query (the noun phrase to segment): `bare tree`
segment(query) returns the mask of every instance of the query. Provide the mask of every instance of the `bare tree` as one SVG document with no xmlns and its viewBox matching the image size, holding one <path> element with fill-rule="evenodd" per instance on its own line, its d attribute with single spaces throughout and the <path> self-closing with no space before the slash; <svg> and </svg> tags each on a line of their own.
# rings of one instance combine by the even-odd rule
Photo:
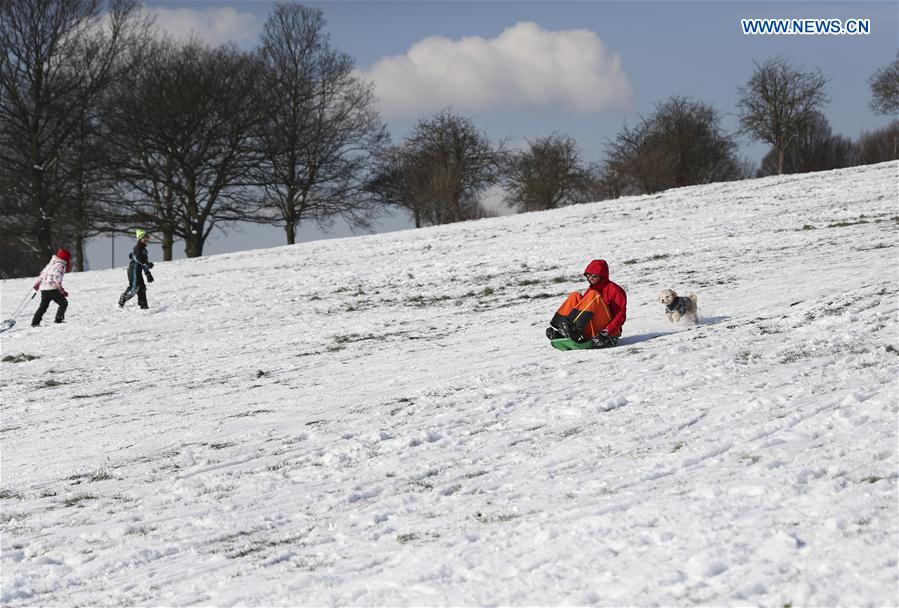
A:
<svg viewBox="0 0 899 608">
<path fill-rule="evenodd" d="M 263 109 L 257 98 L 259 65 L 254 57 L 229 45 L 212 48 L 195 39 L 181 44 L 162 40 L 155 47 L 142 68 L 120 81 L 110 112 L 111 131 L 120 183 L 123 217 L 161 234 L 165 260 L 171 259 L 174 238 L 183 239 L 187 257 L 200 257 L 206 240 L 213 229 L 243 218 L 256 198 L 253 173 L 260 160 L 255 136 L 263 121 Z"/>
<path fill-rule="evenodd" d="M 813 72 L 804 72 L 793 68 L 781 57 L 768 60 L 762 65 L 755 64 L 757 69 L 746 86 L 738 88 L 741 130 L 754 139 L 771 144 L 778 155 L 778 174 L 783 174 L 784 156 L 792 141 L 806 131 L 818 108 L 828 101 L 825 92 L 827 81 L 819 69 Z"/>
<path fill-rule="evenodd" d="M 614 184 L 620 194 L 636 194 L 656 192 L 666 188 L 665 181 L 660 173 L 654 171 L 661 159 L 662 150 L 650 145 L 651 125 L 647 120 L 641 118 L 641 123 L 633 127 L 623 126 L 613 141 L 607 143 L 607 151 L 604 167 L 603 179 L 609 185 Z"/>
<path fill-rule="evenodd" d="M 893 120 L 888 126 L 874 131 L 863 133 L 856 144 L 856 155 L 858 164 L 872 164 L 894 160 L 899 160 L 899 120 Z"/>
<path fill-rule="evenodd" d="M 572 137 L 555 134 L 528 142 L 528 149 L 511 155 L 503 176 L 503 181 L 507 191 L 506 201 L 524 212 L 551 209 L 574 203 L 583 202 L 588 181 L 588 171 L 583 165 L 577 143 Z"/>
<path fill-rule="evenodd" d="M 366 190 L 384 205 L 393 205 L 409 211 L 417 229 L 424 225 L 424 216 L 423 205 L 418 202 L 418 190 L 417 177 L 414 171 L 414 158 L 400 145 L 391 145 L 383 148 L 377 155 L 375 169 L 366 186 Z"/>
<path fill-rule="evenodd" d="M 897 58 L 889 65 L 879 69 L 872 74 L 868 81 L 872 94 L 872 99 L 869 104 L 870 109 L 879 114 L 892 115 L 899 113 L 899 52 Z"/>
<path fill-rule="evenodd" d="M 788 174 L 827 170 L 852 166 L 856 161 L 854 145 L 849 138 L 833 134 L 829 123 L 825 116 L 819 112 L 815 112 L 812 119 L 784 152 L 782 168 L 777 151 L 772 149 L 762 160 L 758 175 L 762 176 L 778 174 L 780 170 Z"/>
<path fill-rule="evenodd" d="M 278 3 L 264 26 L 259 54 L 264 70 L 260 83 L 268 120 L 261 132 L 264 160 L 255 175 L 265 193 L 261 210 L 252 219 L 257 222 L 283 224 L 289 245 L 294 243 L 297 229 L 302 221 L 310 219 L 322 224 L 339 215 L 354 226 L 366 226 L 374 210 L 372 198 L 365 188 L 374 156 L 387 140 L 387 132 L 375 109 L 372 87 L 353 76 L 354 62 L 349 56 L 330 47 L 322 11 L 290 3 Z"/>
<path fill-rule="evenodd" d="M 621 193 L 631 194 L 655 192 L 669 188 L 745 178 L 744 165 L 736 158 L 736 144 L 732 138 L 721 130 L 719 113 L 711 105 L 676 96 L 663 103 L 657 105 L 654 113 L 632 128 L 625 126 L 607 146 L 607 156 L 603 171 L 603 180 Z"/>
<path fill-rule="evenodd" d="M 619 172 L 608 156 L 602 163 L 591 163 L 588 169 L 587 183 L 585 189 L 585 201 L 598 201 L 618 198 L 627 194 L 628 182 L 626 176 Z"/>
<path fill-rule="evenodd" d="M 137 2 L 131 0 L 0 0 L 0 170 L 5 187 L 0 194 L 0 207 L 3 211 L 0 233 L 23 232 L 40 259 L 48 256 L 58 244 L 73 238 L 80 242 L 86 231 L 80 227 L 66 224 L 73 216 L 71 188 L 88 164 L 81 144 L 94 125 L 88 118 L 91 109 L 121 69 L 121 58 L 133 40 Z M 83 267 L 83 247 L 76 247 L 76 268 Z M 89 198 L 80 200 L 87 206 Z"/>
<path fill-rule="evenodd" d="M 416 226 L 437 225 L 479 218 L 487 215 L 480 202 L 480 197 L 486 189 L 499 181 L 505 156 L 503 142 L 494 148 L 486 134 L 478 131 L 471 120 L 447 109 L 419 121 L 401 145 L 381 155 L 378 169 L 368 188 L 377 193 L 383 202 L 406 208 L 412 213 Z"/>
</svg>

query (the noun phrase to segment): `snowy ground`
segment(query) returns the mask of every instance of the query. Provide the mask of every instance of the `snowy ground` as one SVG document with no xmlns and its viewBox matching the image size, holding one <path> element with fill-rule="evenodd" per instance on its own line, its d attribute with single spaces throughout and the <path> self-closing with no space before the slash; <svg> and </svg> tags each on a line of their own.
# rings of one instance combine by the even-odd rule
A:
<svg viewBox="0 0 899 608">
<path fill-rule="evenodd" d="M 27 327 L 34 305 L 2 339 L 1 483 L 2 605 L 649 605 L 880 606 L 897 604 L 899 521 L 897 502 L 897 311 L 897 162 L 862 168 L 683 189 L 649 196 L 414 231 L 327 241 L 156 265 L 148 312 L 114 306 L 126 282 L 124 269 L 68 275 L 69 323 L 58 326 Z M 614 350 L 559 353 L 548 346 L 543 328 L 568 291 L 584 287 L 582 267 L 601 256 L 630 297 L 623 343 Z M 698 294 L 703 323 L 692 328 L 668 325 L 656 296 L 667 287 Z M 30 290 L 30 279 L 0 282 L 4 320 Z"/>
</svg>

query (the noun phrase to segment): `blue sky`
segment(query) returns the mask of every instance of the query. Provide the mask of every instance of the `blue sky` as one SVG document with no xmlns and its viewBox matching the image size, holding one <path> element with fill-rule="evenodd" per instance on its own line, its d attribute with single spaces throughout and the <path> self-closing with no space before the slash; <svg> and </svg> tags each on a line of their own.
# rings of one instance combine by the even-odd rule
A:
<svg viewBox="0 0 899 608">
<path fill-rule="evenodd" d="M 870 112 L 868 76 L 894 59 L 899 43 L 899 5 L 895 2 L 719 2 L 641 1 L 619 2 L 514 2 L 333 2 L 305 2 L 323 11 L 333 46 L 353 56 L 360 75 L 373 81 L 382 100 L 382 111 L 394 141 L 400 141 L 415 121 L 448 106 L 469 117 L 494 140 L 507 137 L 513 146 L 555 132 L 571 135 L 580 143 L 585 160 L 600 161 L 604 145 L 625 123 L 632 124 L 674 94 L 711 103 L 721 112 L 725 129 L 735 130 L 737 89 L 749 79 L 757 63 L 780 54 L 798 68 L 820 68 L 828 79 L 829 102 L 824 110 L 835 132 L 851 137 L 886 125 L 890 119 Z M 213 44 L 230 40 L 251 49 L 273 3 L 267 2 L 147 1 L 160 27 L 180 37 L 192 30 Z M 871 35 L 841 36 L 746 36 L 740 29 L 741 18 L 871 19 Z M 226 237 L 217 234 L 207 243 L 206 254 L 284 244 L 280 230 L 249 226 Z M 313 226 L 301 229 L 301 241 L 350 233 L 339 224 L 327 235 Z M 741 139 L 741 153 L 757 164 L 766 151 L 765 146 Z M 406 218 L 399 216 L 382 221 L 382 230 L 408 227 Z M 106 267 L 110 256 L 106 250 L 92 267 Z"/>
</svg>

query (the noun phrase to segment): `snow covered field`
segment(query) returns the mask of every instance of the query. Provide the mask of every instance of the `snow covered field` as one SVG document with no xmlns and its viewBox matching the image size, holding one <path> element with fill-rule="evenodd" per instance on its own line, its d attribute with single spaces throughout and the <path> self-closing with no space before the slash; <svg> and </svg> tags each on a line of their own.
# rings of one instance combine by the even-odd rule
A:
<svg viewBox="0 0 899 608">
<path fill-rule="evenodd" d="M 52 325 L 52 309 L 39 330 L 27 326 L 34 304 L 2 338 L 1 479 L 2 605 L 353 605 L 641 605 L 896 606 L 899 530 L 897 438 L 899 162 L 861 168 L 721 184 L 470 223 L 156 264 L 148 311 L 114 305 L 126 282 L 124 269 L 68 275 L 70 306 L 66 325 Z M 629 292 L 629 316 L 619 348 L 557 353 L 543 336 L 548 319 L 570 290 L 585 288 L 582 269 L 593 257 L 609 260 L 612 278 Z M 699 294 L 700 326 L 670 326 L 656 295 L 667 287 Z M 3 281 L 1 318 L 9 318 L 34 279 Z"/>
</svg>

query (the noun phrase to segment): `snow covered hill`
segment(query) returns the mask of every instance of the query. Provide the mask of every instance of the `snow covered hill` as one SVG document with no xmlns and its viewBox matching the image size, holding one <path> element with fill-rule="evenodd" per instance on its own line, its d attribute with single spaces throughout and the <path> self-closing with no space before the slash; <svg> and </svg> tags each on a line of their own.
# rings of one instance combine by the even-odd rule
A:
<svg viewBox="0 0 899 608">
<path fill-rule="evenodd" d="M 2 605 L 640 605 L 896 605 L 899 516 L 897 509 L 897 308 L 897 162 L 839 171 L 693 187 L 647 196 L 428 229 L 318 242 L 155 265 L 149 311 L 115 307 L 126 280 L 123 269 L 69 275 L 64 282 L 71 295 L 67 324 L 27 327 L 34 305 L 2 339 L 1 479 Z M 580 272 L 592 258 L 604 258 L 630 298 L 624 338 L 617 349 L 560 353 L 548 347 L 543 329 L 567 292 L 586 286 Z M 670 326 L 656 297 L 662 288 L 699 294 L 701 325 Z M 30 288 L 32 280 L 2 281 L 2 318 L 7 319 Z"/>
</svg>

